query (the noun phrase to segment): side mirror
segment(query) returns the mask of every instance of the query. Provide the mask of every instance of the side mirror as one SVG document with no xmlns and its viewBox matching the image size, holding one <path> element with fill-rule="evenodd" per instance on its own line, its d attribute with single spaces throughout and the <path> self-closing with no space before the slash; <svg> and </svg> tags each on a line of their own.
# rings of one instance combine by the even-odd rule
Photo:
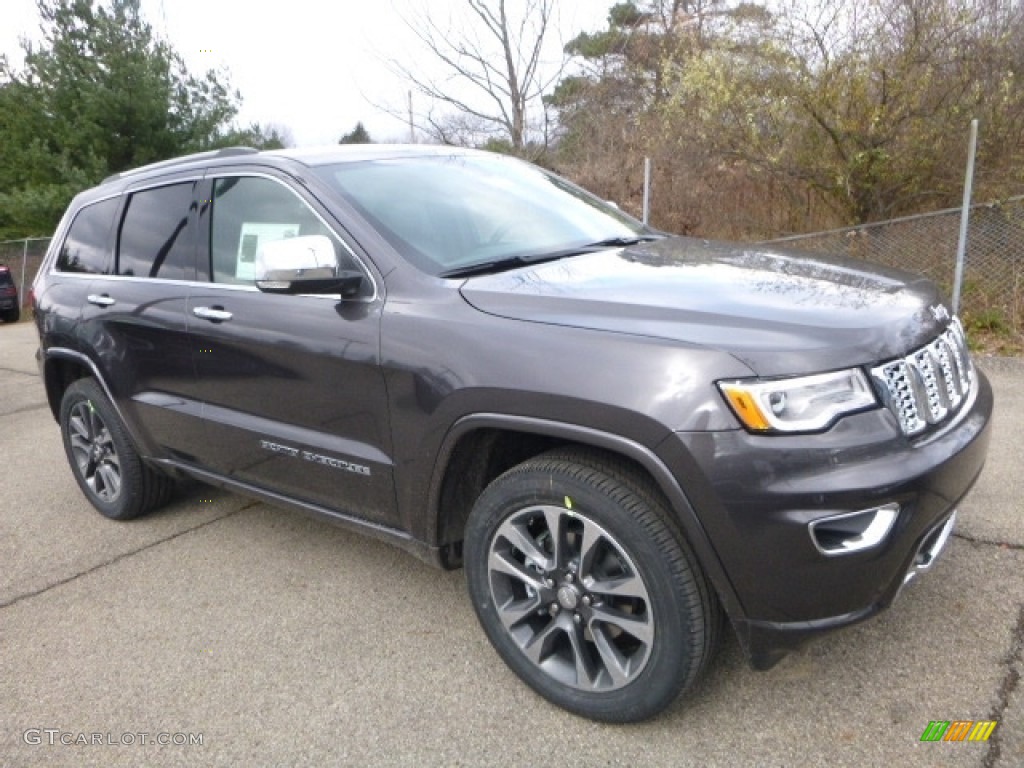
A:
<svg viewBox="0 0 1024 768">
<path fill-rule="evenodd" d="M 362 284 L 362 274 L 356 271 L 339 270 L 334 248 L 330 239 L 322 235 L 311 235 L 282 239 L 266 243 L 256 252 L 254 269 L 256 286 L 263 292 L 294 294 L 303 293 L 340 293 L 343 298 L 351 298 L 358 294 Z"/>
</svg>

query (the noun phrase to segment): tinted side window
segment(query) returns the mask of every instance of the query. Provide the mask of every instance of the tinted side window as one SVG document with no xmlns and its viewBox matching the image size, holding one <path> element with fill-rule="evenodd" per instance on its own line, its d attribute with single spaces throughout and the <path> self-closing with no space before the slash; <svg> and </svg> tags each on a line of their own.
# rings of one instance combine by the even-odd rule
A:
<svg viewBox="0 0 1024 768">
<path fill-rule="evenodd" d="M 56 267 L 59 271 L 95 274 L 106 274 L 110 266 L 107 249 L 110 231 L 114 216 L 120 203 L 120 198 L 115 197 L 84 207 L 75 217 L 59 253 Z"/>
<path fill-rule="evenodd" d="M 310 235 L 324 235 L 333 241 L 341 269 L 357 269 L 347 262 L 347 252 L 332 231 L 324 225 L 307 204 L 285 186 L 269 179 L 260 177 L 232 177 L 218 179 L 214 182 L 212 218 L 210 232 L 211 280 L 222 283 L 250 284 L 254 282 L 255 256 L 260 246 L 268 242 L 291 237 Z"/>
<path fill-rule="evenodd" d="M 189 222 L 189 212 L 192 204 L 195 181 L 134 192 L 129 198 L 119 234 L 117 275 L 171 279 L 184 279 L 192 277 L 194 249 Z"/>
</svg>

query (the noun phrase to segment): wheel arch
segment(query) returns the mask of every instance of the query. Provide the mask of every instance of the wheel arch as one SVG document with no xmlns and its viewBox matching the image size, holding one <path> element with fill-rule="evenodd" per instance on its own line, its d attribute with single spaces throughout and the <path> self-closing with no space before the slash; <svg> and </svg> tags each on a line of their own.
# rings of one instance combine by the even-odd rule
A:
<svg viewBox="0 0 1024 768">
<path fill-rule="evenodd" d="M 141 445 L 136 434 L 119 405 L 98 367 L 87 355 L 64 347 L 51 347 L 45 351 L 43 367 L 43 377 L 49 405 L 54 418 L 59 421 L 62 398 L 68 387 L 76 380 L 87 377 L 94 377 L 136 445 Z"/>
<path fill-rule="evenodd" d="M 552 448 L 576 445 L 599 451 L 626 461 L 651 478 L 659 489 L 698 561 L 718 595 L 727 614 L 735 621 L 743 617 L 742 607 L 707 534 L 685 492 L 663 461 L 649 448 L 628 438 L 582 426 L 528 417 L 483 413 L 463 417 L 453 425 L 443 440 L 430 484 L 428 529 L 439 546 L 442 564 L 449 569 L 461 565 L 462 537 L 468 515 L 477 496 L 490 481 L 512 466 Z"/>
<path fill-rule="evenodd" d="M 50 348 L 45 351 L 42 371 L 45 389 L 49 406 L 54 419 L 59 421 L 61 402 L 64 394 L 70 385 L 76 380 L 90 376 L 95 377 L 109 397 L 109 393 L 97 369 L 85 355 L 65 348 Z"/>
</svg>

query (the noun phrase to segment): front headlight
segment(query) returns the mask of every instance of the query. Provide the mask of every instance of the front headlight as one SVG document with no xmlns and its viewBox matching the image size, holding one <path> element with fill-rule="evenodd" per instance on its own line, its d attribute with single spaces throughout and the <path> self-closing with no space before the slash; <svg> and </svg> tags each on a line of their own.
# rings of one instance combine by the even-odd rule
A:
<svg viewBox="0 0 1024 768">
<path fill-rule="evenodd" d="M 859 368 L 829 373 L 795 378 L 772 380 L 751 379 L 719 382 L 718 386 L 735 414 L 748 429 L 755 432 L 807 432 L 825 430 L 841 416 L 876 406 L 877 401 L 866 378 Z"/>
</svg>

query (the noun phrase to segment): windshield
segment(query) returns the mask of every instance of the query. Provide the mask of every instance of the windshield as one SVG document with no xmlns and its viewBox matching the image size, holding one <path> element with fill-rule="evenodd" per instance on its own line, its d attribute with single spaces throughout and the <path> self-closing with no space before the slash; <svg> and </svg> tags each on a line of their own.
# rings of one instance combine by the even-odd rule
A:
<svg viewBox="0 0 1024 768">
<path fill-rule="evenodd" d="M 496 155 L 423 156 L 342 163 L 317 167 L 317 173 L 365 216 L 402 256 L 424 271 L 435 276 L 477 265 L 520 259 L 526 261 L 550 254 L 565 253 L 596 242 L 632 239 L 649 232 L 640 222 L 563 179 L 517 159 Z"/>
</svg>

